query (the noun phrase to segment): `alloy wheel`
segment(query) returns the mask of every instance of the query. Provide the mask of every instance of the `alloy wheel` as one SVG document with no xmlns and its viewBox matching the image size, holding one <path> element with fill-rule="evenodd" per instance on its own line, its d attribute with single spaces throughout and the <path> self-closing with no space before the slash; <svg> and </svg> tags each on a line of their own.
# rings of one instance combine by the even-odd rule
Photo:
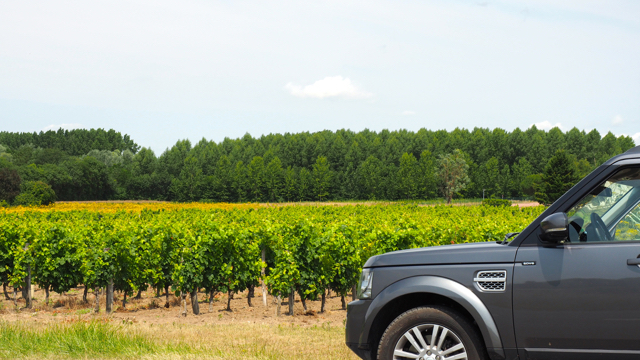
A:
<svg viewBox="0 0 640 360">
<path fill-rule="evenodd" d="M 422 324 L 414 327 L 405 332 L 396 343 L 393 355 L 394 360 L 408 359 L 425 360 L 467 360 L 467 354 L 464 345 L 458 336 L 452 331 L 444 326 L 433 324 Z"/>
</svg>

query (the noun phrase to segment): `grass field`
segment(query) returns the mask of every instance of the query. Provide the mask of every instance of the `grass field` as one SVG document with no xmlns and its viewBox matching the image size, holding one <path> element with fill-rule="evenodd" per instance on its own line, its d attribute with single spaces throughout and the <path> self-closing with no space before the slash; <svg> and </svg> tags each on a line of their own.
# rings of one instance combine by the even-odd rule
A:
<svg viewBox="0 0 640 360">
<path fill-rule="evenodd" d="M 290 359 L 312 358 L 333 359 L 358 359 L 344 344 L 344 331 L 343 327 L 327 326 L 317 326 L 249 324 L 197 325 L 172 324 L 168 325 L 120 324 L 97 319 L 90 321 L 75 321 L 66 323 L 44 324 L 18 322 L 14 323 L 4 322 L 0 323 L 0 358 L 5 359 L 164 359 Z"/>
<path fill-rule="evenodd" d="M 0 296 L 0 359 L 231 359 L 288 359 L 311 358 L 334 359 L 358 359 L 344 344 L 344 325 L 346 311 L 342 310 L 340 297 L 333 295 L 327 298 L 326 312 L 320 314 L 320 301 L 307 301 L 308 313 L 304 311 L 298 298 L 295 303 L 295 316 L 286 316 L 286 305 L 282 306 L 282 315 L 277 317 L 274 297 L 268 296 L 268 307 L 262 303 L 262 294 L 258 288 L 252 307 L 247 306 L 247 292 L 235 295 L 231 302 L 232 311 L 225 311 L 227 301 L 226 294 L 218 294 L 210 309 L 204 293 L 199 294 L 202 314 L 194 316 L 188 301 L 189 315 L 183 318 L 178 299 L 171 295 L 171 307 L 151 306 L 156 303 L 164 304 L 164 297 L 156 298 L 153 289 L 143 292 L 141 299 L 131 299 L 126 308 L 121 307 L 122 294 L 116 293 L 115 312 L 107 316 L 103 309 L 97 314 L 93 312 L 94 294 L 89 292 L 89 303 L 81 301 L 82 289 L 74 289 L 65 294 L 52 293 L 51 306 L 43 303 L 43 289 L 35 288 L 34 309 L 24 309 L 24 299 L 19 297 L 17 310 L 12 301 Z"/>
</svg>

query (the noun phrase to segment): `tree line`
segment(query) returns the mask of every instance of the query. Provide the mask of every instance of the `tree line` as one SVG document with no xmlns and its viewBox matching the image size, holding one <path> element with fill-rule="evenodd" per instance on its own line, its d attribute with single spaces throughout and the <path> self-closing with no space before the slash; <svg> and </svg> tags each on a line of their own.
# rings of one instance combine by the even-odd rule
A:
<svg viewBox="0 0 640 360">
<path fill-rule="evenodd" d="M 62 130 L 35 134 L 0 132 L 0 198 L 11 201 L 27 183 L 40 182 L 49 186 L 58 200 L 79 200 L 140 199 L 182 201 L 262 202 L 376 199 L 381 200 L 430 199 L 445 196 L 471 198 L 487 197 L 510 198 L 532 197 L 544 187 L 544 172 L 559 150 L 571 174 L 570 181 L 575 182 L 606 160 L 634 146 L 634 141 L 628 136 L 617 137 L 610 132 L 603 136 L 596 130 L 588 132 L 574 128 L 566 132 L 556 128 L 546 131 L 532 127 L 525 130 L 516 129 L 510 132 L 497 128 L 492 130 L 484 128 L 445 130 L 352 131 L 348 130 L 275 134 L 253 137 L 248 134 L 236 139 L 227 138 L 219 142 L 202 139 L 194 145 L 188 140 L 181 140 L 158 156 L 149 148 L 141 148 L 127 136 L 113 130 Z M 453 187 L 447 186 L 447 173 L 458 181 Z"/>
</svg>

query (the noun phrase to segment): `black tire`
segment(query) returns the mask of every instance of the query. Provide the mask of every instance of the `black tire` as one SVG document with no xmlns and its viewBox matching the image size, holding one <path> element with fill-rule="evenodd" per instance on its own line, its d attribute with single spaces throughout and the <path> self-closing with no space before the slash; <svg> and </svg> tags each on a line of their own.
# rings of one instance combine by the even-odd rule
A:
<svg viewBox="0 0 640 360">
<path fill-rule="evenodd" d="M 446 350 L 446 343 L 451 344 L 450 348 L 454 347 L 456 338 L 465 347 L 457 353 L 465 351 L 467 360 L 487 360 L 485 349 L 481 339 L 474 327 L 465 319 L 457 313 L 449 308 L 437 306 L 426 306 L 412 309 L 403 313 L 391 322 L 381 337 L 377 351 L 377 360 L 393 360 L 397 345 L 403 344 L 399 341 L 402 339 L 405 347 L 411 347 L 409 340 L 404 338 L 406 333 L 418 326 L 422 327 L 426 337 L 429 332 L 441 330 L 439 334 L 445 333 L 446 337 L 443 341 L 442 348 Z M 412 353 L 421 352 L 412 348 L 414 350 L 406 350 Z M 428 343 L 429 338 L 423 337 L 424 341 Z M 442 331 L 442 327 L 447 328 L 447 332 Z M 405 359 L 399 355 L 398 359 Z M 413 340 L 418 342 L 418 337 Z M 450 356 L 456 352 L 444 356 Z M 437 334 L 436 340 L 440 339 Z"/>
</svg>

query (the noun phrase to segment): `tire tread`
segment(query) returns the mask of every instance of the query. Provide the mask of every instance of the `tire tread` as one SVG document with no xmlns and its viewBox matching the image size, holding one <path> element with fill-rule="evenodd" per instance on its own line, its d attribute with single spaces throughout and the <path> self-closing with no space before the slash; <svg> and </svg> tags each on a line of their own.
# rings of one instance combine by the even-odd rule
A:
<svg viewBox="0 0 640 360">
<path fill-rule="evenodd" d="M 376 360 L 391 360 L 382 358 L 384 349 L 385 342 L 392 332 L 396 331 L 399 323 L 404 322 L 406 318 L 413 316 L 420 316 L 419 314 L 423 312 L 436 314 L 440 313 L 448 317 L 464 331 L 464 334 L 457 334 L 462 337 L 467 336 L 471 342 L 470 346 L 465 345 L 469 360 L 484 360 L 488 359 L 484 345 L 481 338 L 471 324 L 462 316 L 455 311 L 447 307 L 446 306 L 422 306 L 410 309 L 401 314 L 392 321 L 386 328 L 381 337 L 376 350 Z"/>
</svg>

